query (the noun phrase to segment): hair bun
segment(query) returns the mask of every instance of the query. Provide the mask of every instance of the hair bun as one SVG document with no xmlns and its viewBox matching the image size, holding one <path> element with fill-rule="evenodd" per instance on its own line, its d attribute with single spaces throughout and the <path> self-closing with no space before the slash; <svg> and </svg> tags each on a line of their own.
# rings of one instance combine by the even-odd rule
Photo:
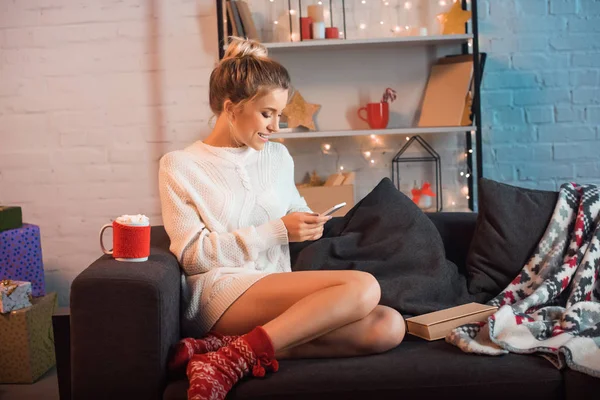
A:
<svg viewBox="0 0 600 400">
<path fill-rule="evenodd" d="M 240 37 L 231 36 L 224 56 L 222 61 L 231 58 L 239 58 L 248 57 L 261 58 L 263 59 L 268 58 L 268 51 L 266 47 L 256 40 L 240 38 Z"/>
</svg>

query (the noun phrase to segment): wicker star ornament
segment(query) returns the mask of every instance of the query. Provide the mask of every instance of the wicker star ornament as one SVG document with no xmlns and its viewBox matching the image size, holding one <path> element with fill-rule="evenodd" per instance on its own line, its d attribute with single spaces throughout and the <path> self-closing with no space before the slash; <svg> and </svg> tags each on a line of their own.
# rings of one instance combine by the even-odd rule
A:
<svg viewBox="0 0 600 400">
<path fill-rule="evenodd" d="M 295 91 L 290 101 L 281 113 L 287 117 L 288 128 L 295 128 L 299 126 L 303 126 L 313 131 L 317 130 L 316 129 L 313 118 L 315 113 L 321 108 L 322 105 L 307 103 L 297 90 Z"/>
<path fill-rule="evenodd" d="M 439 21 L 442 25 L 442 34 L 465 34 L 465 23 L 471 19 L 471 12 L 462 9 L 461 3 L 460 1 L 456 1 L 448 12 L 440 14 L 437 17 Z"/>
</svg>

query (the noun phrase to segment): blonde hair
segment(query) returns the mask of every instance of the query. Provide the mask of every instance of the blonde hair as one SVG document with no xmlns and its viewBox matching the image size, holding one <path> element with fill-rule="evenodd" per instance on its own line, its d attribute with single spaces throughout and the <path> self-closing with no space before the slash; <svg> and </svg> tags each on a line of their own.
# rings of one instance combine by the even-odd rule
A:
<svg viewBox="0 0 600 400">
<path fill-rule="evenodd" d="M 236 106 L 241 106 L 273 89 L 290 89 L 290 79 L 288 71 L 278 62 L 269 58 L 267 49 L 260 43 L 254 40 L 235 37 L 230 37 L 230 42 L 223 58 L 211 74 L 209 84 L 209 103 L 214 115 L 219 116 L 223 111 L 224 101 L 228 99 Z"/>
</svg>

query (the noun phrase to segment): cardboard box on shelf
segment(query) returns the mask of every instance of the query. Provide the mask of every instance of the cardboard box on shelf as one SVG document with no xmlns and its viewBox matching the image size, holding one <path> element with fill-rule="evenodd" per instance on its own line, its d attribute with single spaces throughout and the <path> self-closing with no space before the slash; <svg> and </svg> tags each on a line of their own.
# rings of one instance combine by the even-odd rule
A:
<svg viewBox="0 0 600 400">
<path fill-rule="evenodd" d="M 332 214 L 335 217 L 344 216 L 354 205 L 354 185 L 338 185 L 336 186 L 324 186 L 302 187 L 298 188 L 300 195 L 304 197 L 309 207 L 315 212 L 320 213 L 325 211 L 335 205 L 344 202 L 348 204 L 339 210 Z"/>
<path fill-rule="evenodd" d="M 409 334 L 431 341 L 444 338 L 452 329 L 465 324 L 476 322 L 486 321 L 488 317 L 497 311 L 497 307 L 476 303 L 470 303 L 450 308 L 406 319 Z"/>
</svg>

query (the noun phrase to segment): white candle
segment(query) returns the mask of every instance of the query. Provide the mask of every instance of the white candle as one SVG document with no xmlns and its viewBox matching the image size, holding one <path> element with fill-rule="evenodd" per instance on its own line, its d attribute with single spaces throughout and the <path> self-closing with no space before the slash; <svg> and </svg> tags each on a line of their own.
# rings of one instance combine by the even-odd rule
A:
<svg viewBox="0 0 600 400">
<path fill-rule="evenodd" d="M 323 22 L 313 22 L 312 26 L 313 30 L 313 39 L 325 39 L 325 23 Z"/>
</svg>

